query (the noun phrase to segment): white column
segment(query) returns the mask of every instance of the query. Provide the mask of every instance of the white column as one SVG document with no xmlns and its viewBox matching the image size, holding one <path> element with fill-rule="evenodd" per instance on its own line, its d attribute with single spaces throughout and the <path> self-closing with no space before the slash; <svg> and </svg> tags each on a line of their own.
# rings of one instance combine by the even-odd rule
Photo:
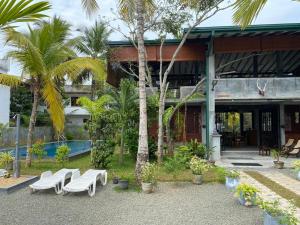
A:
<svg viewBox="0 0 300 225">
<path fill-rule="evenodd" d="M 205 144 L 206 144 L 206 126 L 205 128 L 206 124 L 206 108 L 204 104 L 202 104 L 201 107 L 201 133 L 202 143 Z"/>
<path fill-rule="evenodd" d="M 283 145 L 286 143 L 285 132 L 285 115 L 284 104 L 282 104 L 284 103 L 280 104 L 279 116 L 280 120 L 280 143 L 278 144 Z"/>
</svg>

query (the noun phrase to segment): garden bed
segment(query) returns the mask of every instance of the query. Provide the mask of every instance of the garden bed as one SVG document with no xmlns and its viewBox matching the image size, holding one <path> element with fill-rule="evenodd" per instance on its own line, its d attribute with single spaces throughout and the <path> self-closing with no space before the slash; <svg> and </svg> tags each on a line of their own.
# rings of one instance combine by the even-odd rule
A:
<svg viewBox="0 0 300 225">
<path fill-rule="evenodd" d="M 18 178 L 11 177 L 9 178 L 0 178 L 0 194 L 8 194 L 23 188 L 31 184 L 37 180 L 39 178 L 36 176 L 21 176 Z"/>
</svg>

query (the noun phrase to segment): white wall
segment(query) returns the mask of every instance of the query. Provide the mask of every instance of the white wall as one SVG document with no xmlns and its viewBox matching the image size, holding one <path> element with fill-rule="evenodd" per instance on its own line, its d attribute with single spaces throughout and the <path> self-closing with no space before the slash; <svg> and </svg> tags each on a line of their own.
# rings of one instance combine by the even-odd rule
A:
<svg viewBox="0 0 300 225">
<path fill-rule="evenodd" d="M 5 124 L 9 123 L 10 104 L 10 88 L 6 86 L 0 85 L 0 123 Z"/>
</svg>

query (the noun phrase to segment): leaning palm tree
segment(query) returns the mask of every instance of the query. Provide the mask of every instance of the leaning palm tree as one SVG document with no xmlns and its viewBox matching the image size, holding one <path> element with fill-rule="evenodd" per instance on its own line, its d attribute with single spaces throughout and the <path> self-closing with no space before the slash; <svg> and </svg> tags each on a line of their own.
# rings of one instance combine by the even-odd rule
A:
<svg viewBox="0 0 300 225">
<path fill-rule="evenodd" d="M 234 9 L 233 20 L 235 24 L 240 25 L 243 29 L 250 25 L 253 21 L 259 14 L 262 10 L 268 1 L 266 0 L 236 0 L 234 5 Z M 296 1 L 300 2 L 300 0 L 293 0 L 291 1 Z"/>
<path fill-rule="evenodd" d="M 108 30 L 106 25 L 104 23 L 96 21 L 93 27 L 87 28 L 82 31 L 82 35 L 79 38 L 79 42 L 77 46 L 77 50 L 81 53 L 94 59 L 105 59 L 108 49 L 108 38 L 111 33 L 111 30 Z M 98 81 L 92 76 L 91 95 L 91 99 L 94 99 L 96 85 Z M 89 74 L 90 75 L 89 71 L 84 71 L 81 77 L 79 77 L 81 81 L 85 78 L 90 78 Z"/>
<path fill-rule="evenodd" d="M 46 16 L 46 15 L 42 13 L 42 12 L 47 10 L 51 8 L 48 2 L 44 1 L 34 3 L 34 0 L 0 0 L 0 28 L 4 28 L 18 22 L 30 22 L 38 20 Z"/>
<path fill-rule="evenodd" d="M 76 53 L 71 49 L 78 43 L 73 39 L 68 39 L 70 32 L 70 26 L 64 21 L 59 18 L 55 17 L 52 21 L 48 22 L 44 21 L 38 23 L 35 28 L 29 27 L 29 33 L 24 34 L 11 29 L 5 31 L 8 44 L 14 49 L 7 54 L 21 64 L 23 71 L 23 75 L 21 78 L 15 76 L 0 74 L 0 84 L 11 86 L 15 86 L 23 82 L 29 83 L 33 96 L 33 103 L 29 126 L 27 141 L 27 150 L 26 165 L 31 166 L 31 155 L 29 150 L 32 146 L 33 132 L 35 125 L 38 104 L 41 101 L 45 102 L 50 116 L 52 120 L 54 128 L 59 135 L 64 131 L 64 110 L 62 102 L 61 86 L 66 75 L 71 79 L 75 79 L 84 69 L 88 69 L 92 71 L 94 75 L 105 78 L 105 64 L 99 60 L 88 58 L 76 58 Z"/>
<path fill-rule="evenodd" d="M 120 86 L 118 91 L 114 91 L 110 94 L 112 97 L 111 107 L 114 115 L 115 115 L 118 126 L 120 129 L 120 151 L 119 164 L 123 164 L 124 147 L 124 143 L 125 133 L 128 128 L 132 122 L 136 117 L 138 105 L 137 104 L 138 95 L 137 94 L 136 87 L 133 82 L 127 79 L 122 79 L 124 80 L 121 80 Z"/>
</svg>

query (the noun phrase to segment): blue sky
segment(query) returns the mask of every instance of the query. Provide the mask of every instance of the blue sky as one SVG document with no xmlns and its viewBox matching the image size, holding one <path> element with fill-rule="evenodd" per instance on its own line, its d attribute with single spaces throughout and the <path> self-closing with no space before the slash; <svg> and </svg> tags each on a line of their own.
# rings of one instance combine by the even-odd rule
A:
<svg viewBox="0 0 300 225">
<path fill-rule="evenodd" d="M 256 20 L 254 24 L 290 23 L 300 23 L 300 3 L 295 2 L 291 0 L 269 0 L 266 6 Z M 57 15 L 63 18 L 72 24 L 74 32 L 78 28 L 86 26 L 92 25 L 97 17 L 96 15 L 94 18 L 88 19 L 82 9 L 80 0 L 51 0 L 52 8 L 48 13 L 49 16 Z M 232 11 L 233 10 L 229 9 L 225 11 L 218 14 L 202 24 L 202 26 L 232 25 Z M 112 17 L 111 9 L 116 10 L 116 0 L 99 0 L 100 8 L 98 15 L 100 17 L 104 16 L 107 17 Z M 12 62 L 10 68 L 10 74 L 20 74 L 20 70 L 16 63 Z M 113 33 L 110 38 L 112 40 L 119 40 L 124 39 L 122 35 L 117 33 Z M 7 48 L 0 48 L 0 57 L 5 55 Z M 19 29 L 24 30 L 26 29 L 26 25 L 21 25 Z M 151 35 L 146 37 L 151 38 Z M 1 45 L 4 43 L 2 41 Z"/>
</svg>

